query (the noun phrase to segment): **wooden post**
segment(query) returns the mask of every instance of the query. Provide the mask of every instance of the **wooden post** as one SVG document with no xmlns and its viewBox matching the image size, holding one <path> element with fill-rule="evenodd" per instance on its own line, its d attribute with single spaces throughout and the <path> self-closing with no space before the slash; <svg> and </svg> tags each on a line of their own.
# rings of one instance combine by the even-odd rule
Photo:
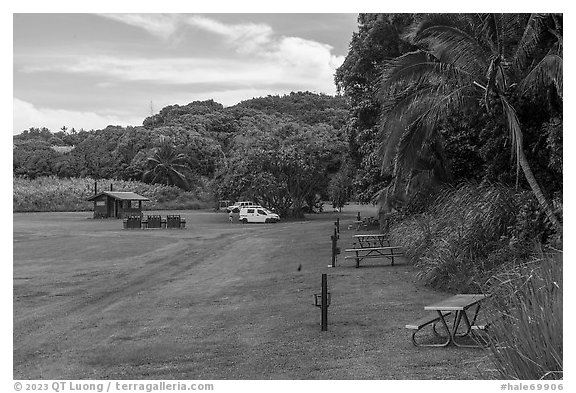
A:
<svg viewBox="0 0 576 393">
<path fill-rule="evenodd" d="M 336 220 L 336 223 L 335 223 L 337 230 L 338 235 L 340 232 L 340 221 L 339 216 Z"/>
<path fill-rule="evenodd" d="M 334 231 L 334 235 L 331 236 L 332 246 L 332 263 L 331 267 L 335 267 L 336 265 L 336 255 L 337 241 L 336 228 Z"/>
<path fill-rule="evenodd" d="M 110 186 L 110 190 L 112 193 L 113 189 L 113 185 L 111 182 Z"/>
<path fill-rule="evenodd" d="M 327 279 L 327 274 L 323 273 L 322 276 L 322 281 L 321 304 L 321 331 L 327 331 L 328 319 L 328 302 Z"/>
<path fill-rule="evenodd" d="M 357 221 L 361 221 L 360 211 L 359 213 L 358 211 L 357 216 Z"/>
<path fill-rule="evenodd" d="M 94 184 L 94 195 L 98 194 L 97 193 L 97 181 L 95 181 Z"/>
</svg>

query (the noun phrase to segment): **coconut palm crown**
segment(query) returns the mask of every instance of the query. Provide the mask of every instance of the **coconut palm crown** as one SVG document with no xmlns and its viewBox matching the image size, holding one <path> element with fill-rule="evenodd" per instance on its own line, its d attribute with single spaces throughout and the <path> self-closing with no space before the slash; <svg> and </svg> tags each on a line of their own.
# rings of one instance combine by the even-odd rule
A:
<svg viewBox="0 0 576 393">
<path fill-rule="evenodd" d="M 156 148 L 152 156 L 148 158 L 147 163 L 151 169 L 145 172 L 143 176 L 143 180 L 153 183 L 160 183 L 168 185 L 174 185 L 184 189 L 189 189 L 189 185 L 186 177 L 183 172 L 188 169 L 186 162 L 186 158 L 184 154 L 177 154 L 176 150 L 171 142 L 168 138 L 164 138 L 161 142 L 159 147 Z"/>
</svg>

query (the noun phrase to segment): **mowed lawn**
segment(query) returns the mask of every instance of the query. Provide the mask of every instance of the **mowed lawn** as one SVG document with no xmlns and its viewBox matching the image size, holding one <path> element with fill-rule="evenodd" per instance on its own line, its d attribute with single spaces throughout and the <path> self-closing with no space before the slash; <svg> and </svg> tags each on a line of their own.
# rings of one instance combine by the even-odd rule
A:
<svg viewBox="0 0 576 393">
<path fill-rule="evenodd" d="M 415 348 L 410 341 L 410 332 L 403 325 L 423 316 L 423 306 L 450 295 L 433 291 L 418 284 L 411 266 L 402 261 L 391 267 L 387 261 L 370 260 L 357 270 L 352 261 L 339 256 L 337 268 L 331 268 L 330 240 L 336 216 L 341 217 L 341 237 L 338 245 L 343 249 L 351 246 L 356 231 L 346 229 L 360 210 L 363 216 L 376 214 L 373 207 L 348 206 L 339 214 L 330 212 L 309 216 L 306 221 L 254 224 L 229 223 L 226 214 L 207 211 L 157 212 L 161 214 L 180 213 L 188 220 L 186 230 L 122 230 L 122 220 L 93 220 L 90 213 L 15 213 L 13 217 L 14 245 L 14 328 L 14 379 L 433 379 L 485 379 L 486 350 L 454 348 Z M 321 273 L 327 273 L 331 299 L 328 332 L 320 332 L 320 310 L 313 305 L 313 293 L 320 293 Z"/>
</svg>

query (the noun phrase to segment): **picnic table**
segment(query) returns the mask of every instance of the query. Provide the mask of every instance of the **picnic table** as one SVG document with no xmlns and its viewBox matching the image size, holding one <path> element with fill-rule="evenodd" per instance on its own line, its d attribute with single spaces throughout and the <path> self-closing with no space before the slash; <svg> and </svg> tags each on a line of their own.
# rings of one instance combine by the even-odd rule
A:
<svg viewBox="0 0 576 393">
<path fill-rule="evenodd" d="M 431 311 L 436 311 L 435 315 L 425 317 L 413 323 L 406 325 L 406 328 L 415 330 L 412 336 L 412 340 L 415 346 L 432 346 L 445 347 L 451 344 L 460 347 L 485 347 L 478 342 L 474 330 L 484 330 L 484 325 L 476 324 L 476 322 L 480 309 L 481 302 L 488 296 L 481 294 L 458 294 L 441 301 L 424 307 L 424 310 Z M 423 328 L 431 324 L 433 332 L 437 337 L 445 338 L 445 342 L 440 343 L 425 344 L 416 342 L 416 334 Z M 439 333 L 435 326 L 439 323 L 442 325 L 446 333 L 445 337 Z M 476 344 L 466 344 L 464 340 L 473 338 Z M 469 319 L 468 312 L 473 309 L 472 319 Z M 451 324 L 447 320 L 448 316 L 453 316 L 453 320 Z"/>
<path fill-rule="evenodd" d="M 344 251 L 346 252 L 355 254 L 344 257 L 347 259 L 355 259 L 356 263 L 356 268 L 360 268 L 360 263 L 363 259 L 370 258 L 385 258 L 391 260 L 391 265 L 394 265 L 395 258 L 403 255 L 400 246 L 391 246 L 387 236 L 383 234 L 368 234 L 364 235 L 356 235 L 352 238 L 358 240 L 358 246 L 354 241 L 353 248 L 347 249 Z"/>
<path fill-rule="evenodd" d="M 362 234 L 360 235 L 354 235 L 353 238 L 357 240 L 361 248 L 374 247 L 383 247 L 390 246 L 390 243 L 388 235 L 382 234 Z"/>
<path fill-rule="evenodd" d="M 356 227 L 356 231 L 360 231 L 361 227 L 367 230 L 371 228 L 378 227 L 379 225 L 379 221 L 373 217 L 368 217 L 361 220 L 357 220 L 352 223 Z"/>
</svg>

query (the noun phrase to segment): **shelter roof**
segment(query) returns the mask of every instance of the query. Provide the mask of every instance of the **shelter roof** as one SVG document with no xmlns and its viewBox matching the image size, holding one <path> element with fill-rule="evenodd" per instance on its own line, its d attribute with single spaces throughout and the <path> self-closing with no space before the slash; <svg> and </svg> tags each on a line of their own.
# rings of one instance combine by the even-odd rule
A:
<svg viewBox="0 0 576 393">
<path fill-rule="evenodd" d="M 103 191 L 87 199 L 88 201 L 92 201 L 103 195 L 106 195 L 119 200 L 133 200 L 146 201 L 150 201 L 150 199 L 140 195 L 133 192 L 106 191 Z"/>
</svg>

